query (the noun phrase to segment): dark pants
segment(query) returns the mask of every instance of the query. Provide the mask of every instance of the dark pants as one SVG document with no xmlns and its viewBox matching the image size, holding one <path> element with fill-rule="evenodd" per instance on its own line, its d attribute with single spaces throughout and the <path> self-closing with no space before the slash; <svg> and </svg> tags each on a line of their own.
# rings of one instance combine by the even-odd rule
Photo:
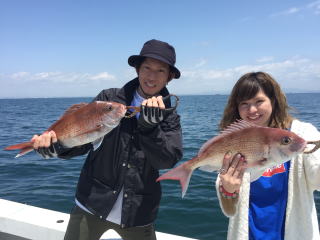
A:
<svg viewBox="0 0 320 240">
<path fill-rule="evenodd" d="M 155 230 L 153 224 L 148 225 L 140 227 L 122 228 L 117 224 L 107 221 L 101 220 L 97 217 L 93 215 L 88 213 L 77 206 L 75 206 L 70 215 L 70 219 L 68 225 L 64 239 L 65 240 L 99 240 L 102 234 L 108 230 L 111 229 L 115 230 L 124 240 L 156 240 Z"/>
</svg>

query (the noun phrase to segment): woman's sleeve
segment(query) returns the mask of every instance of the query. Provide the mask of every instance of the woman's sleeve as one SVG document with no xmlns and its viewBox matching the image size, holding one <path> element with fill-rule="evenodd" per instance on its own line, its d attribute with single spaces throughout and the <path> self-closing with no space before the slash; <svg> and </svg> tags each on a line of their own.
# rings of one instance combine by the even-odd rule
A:
<svg viewBox="0 0 320 240">
<path fill-rule="evenodd" d="M 318 149 L 318 150 L 310 154 L 303 153 L 302 155 L 302 159 L 305 172 L 305 175 L 310 187 L 315 190 L 320 190 L 320 149 Z M 319 141 L 320 139 L 320 132 L 313 125 L 308 123 L 304 123 L 303 129 L 303 133 L 302 137 L 307 141 Z M 315 146 L 310 144 L 310 148 L 314 147 Z"/>
<path fill-rule="evenodd" d="M 236 214 L 238 202 L 239 200 L 239 195 L 234 199 L 227 199 L 222 196 L 219 190 L 220 182 L 220 173 L 217 177 L 216 182 L 216 191 L 220 206 L 222 211 L 225 216 L 230 217 L 234 216 Z"/>
</svg>

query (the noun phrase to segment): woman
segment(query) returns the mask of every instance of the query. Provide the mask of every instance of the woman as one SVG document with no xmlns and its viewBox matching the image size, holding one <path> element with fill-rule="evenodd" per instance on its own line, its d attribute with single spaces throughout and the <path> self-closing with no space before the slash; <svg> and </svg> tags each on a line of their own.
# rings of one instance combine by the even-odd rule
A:
<svg viewBox="0 0 320 240">
<path fill-rule="evenodd" d="M 320 189 L 320 150 L 310 154 L 301 154 L 287 162 L 271 169 L 267 169 L 259 179 L 250 183 L 250 176 L 245 171 L 246 162 L 244 156 L 238 154 L 232 158 L 229 153 L 225 155 L 223 167 L 224 171 L 219 174 L 216 181 L 216 187 L 222 211 L 229 218 L 228 239 L 236 240 L 255 239 L 320 239 L 316 208 L 314 201 L 313 192 Z M 242 119 L 260 126 L 287 129 L 295 133 L 308 141 L 320 139 L 320 134 L 313 125 L 294 119 L 288 112 L 289 108 L 286 98 L 279 85 L 269 74 L 262 72 L 254 72 L 243 75 L 234 86 L 223 115 L 220 125 L 222 130 L 238 119 Z"/>
</svg>

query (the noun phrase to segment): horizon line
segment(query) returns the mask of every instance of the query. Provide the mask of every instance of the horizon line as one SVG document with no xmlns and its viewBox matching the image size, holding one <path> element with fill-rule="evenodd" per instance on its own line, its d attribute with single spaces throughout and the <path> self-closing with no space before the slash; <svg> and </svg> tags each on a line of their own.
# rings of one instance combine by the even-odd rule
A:
<svg viewBox="0 0 320 240">
<path fill-rule="evenodd" d="M 93 98 L 96 96 L 68 96 L 60 96 L 42 97 L 28 97 L 24 96 L 26 97 L 0 97 L 0 100 L 21 99 L 45 99 L 62 98 Z M 179 96 L 214 96 L 218 95 L 223 96 L 227 96 L 231 94 L 226 93 L 211 93 L 213 94 L 207 93 L 203 93 L 201 94 L 179 94 Z M 320 91 L 316 91 L 312 92 L 313 91 L 301 92 L 293 92 L 289 91 L 291 92 L 285 92 L 285 94 L 320 94 Z"/>
</svg>

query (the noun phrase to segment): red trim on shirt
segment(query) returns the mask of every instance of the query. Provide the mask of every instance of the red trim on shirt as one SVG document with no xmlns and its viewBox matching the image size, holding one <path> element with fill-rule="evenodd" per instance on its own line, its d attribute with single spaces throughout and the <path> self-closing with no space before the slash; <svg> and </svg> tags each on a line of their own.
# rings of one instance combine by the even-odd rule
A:
<svg viewBox="0 0 320 240">
<path fill-rule="evenodd" d="M 280 164 L 282 165 L 278 165 L 274 167 L 268 169 L 264 172 L 262 176 L 266 177 L 270 177 L 276 174 L 283 173 L 286 171 L 285 166 L 284 168 L 284 164 Z"/>
</svg>

